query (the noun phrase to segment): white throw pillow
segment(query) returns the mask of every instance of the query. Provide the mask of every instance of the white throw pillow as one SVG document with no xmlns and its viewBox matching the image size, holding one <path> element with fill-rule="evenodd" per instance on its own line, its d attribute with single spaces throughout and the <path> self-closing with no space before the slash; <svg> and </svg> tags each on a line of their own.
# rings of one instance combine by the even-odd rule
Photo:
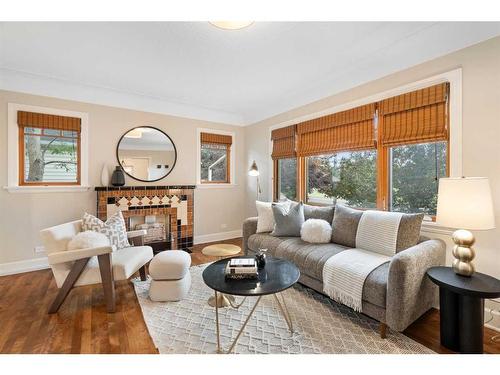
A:
<svg viewBox="0 0 500 375">
<path fill-rule="evenodd" d="M 306 242 L 313 243 L 329 243 L 331 239 L 332 232 L 332 228 L 330 224 L 326 221 L 321 219 L 309 219 L 304 222 L 301 228 L 301 239 Z"/>
<path fill-rule="evenodd" d="M 105 234 L 108 238 L 114 250 L 130 247 L 127 236 L 125 221 L 120 210 L 112 216 L 105 222 L 90 214 L 85 213 L 82 219 L 82 231 L 86 231 L 90 230 Z"/>
<path fill-rule="evenodd" d="M 272 232 L 274 228 L 275 224 L 274 216 L 272 208 L 272 202 L 268 202 L 256 201 L 256 205 L 258 216 L 257 228 L 256 233 Z M 276 203 L 282 205 L 280 204 L 286 205 L 287 209 L 290 205 L 290 201 Z"/>
<path fill-rule="evenodd" d="M 256 206 L 258 215 L 257 228 L 256 233 L 271 232 L 273 229 L 275 224 L 274 219 L 272 208 L 272 202 L 266 202 L 256 201 Z"/>
<path fill-rule="evenodd" d="M 77 234 L 73 239 L 68 242 L 67 249 L 69 250 L 73 250 L 99 247 L 110 246 L 110 242 L 108 238 L 105 234 L 93 231 L 85 231 Z"/>
</svg>

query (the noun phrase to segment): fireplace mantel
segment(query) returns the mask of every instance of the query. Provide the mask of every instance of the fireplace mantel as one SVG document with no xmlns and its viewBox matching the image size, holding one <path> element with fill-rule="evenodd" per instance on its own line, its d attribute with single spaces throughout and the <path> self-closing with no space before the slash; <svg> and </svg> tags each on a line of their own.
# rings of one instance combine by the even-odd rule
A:
<svg viewBox="0 0 500 375">
<path fill-rule="evenodd" d="M 182 249 L 190 252 L 193 245 L 194 221 L 194 185 L 169 185 L 167 186 L 148 186 L 96 187 L 97 197 L 97 215 L 101 220 L 105 220 L 116 212 L 121 211 L 124 217 L 128 229 L 135 229 L 130 227 L 131 218 L 151 216 L 164 216 L 168 218 L 167 227 L 168 236 L 165 240 L 148 243 L 157 252 L 170 249 Z"/>
</svg>

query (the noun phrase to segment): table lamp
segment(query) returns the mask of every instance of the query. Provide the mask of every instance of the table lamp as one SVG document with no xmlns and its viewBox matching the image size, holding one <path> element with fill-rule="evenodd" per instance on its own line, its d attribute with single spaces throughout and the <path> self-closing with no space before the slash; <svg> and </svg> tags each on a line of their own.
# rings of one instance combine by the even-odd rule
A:
<svg viewBox="0 0 500 375">
<path fill-rule="evenodd" d="M 484 177 L 463 177 L 459 178 L 441 178 L 439 182 L 436 224 L 452 228 L 460 228 L 451 235 L 455 245 L 452 253 L 454 258 L 452 266 L 455 273 L 464 276 L 471 276 L 475 271 L 472 261 L 475 256 L 475 252 L 472 246 L 475 241 L 475 236 L 468 230 L 487 230 L 495 228 L 495 221 L 490 186 L 488 178 Z"/>
</svg>

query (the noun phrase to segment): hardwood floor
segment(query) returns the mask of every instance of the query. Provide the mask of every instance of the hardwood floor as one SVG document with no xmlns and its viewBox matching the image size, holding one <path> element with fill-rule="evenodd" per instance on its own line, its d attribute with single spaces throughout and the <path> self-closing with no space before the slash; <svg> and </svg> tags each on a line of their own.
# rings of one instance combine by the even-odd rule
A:
<svg viewBox="0 0 500 375">
<path fill-rule="evenodd" d="M 50 270 L 43 270 L 22 274 L 0 277 L 0 353 L 158 353 L 148 333 L 132 284 L 128 281 L 116 282 L 116 314 L 107 314 L 102 288 L 100 285 L 78 287 L 73 289 L 57 314 L 47 315 L 48 307 L 57 293 L 57 289 Z M 407 336 L 439 353 L 451 353 L 445 348 L 439 345 L 439 313 L 434 310 L 424 315 L 404 332 Z M 500 343 L 493 343 L 490 339 L 496 332 L 485 328 L 485 353 L 500 353 Z M 205 244 L 195 246 L 192 256 L 192 264 L 196 265 L 214 261 L 214 257 L 206 256 L 200 253 Z M 219 242 L 241 245 L 241 238 Z"/>
</svg>

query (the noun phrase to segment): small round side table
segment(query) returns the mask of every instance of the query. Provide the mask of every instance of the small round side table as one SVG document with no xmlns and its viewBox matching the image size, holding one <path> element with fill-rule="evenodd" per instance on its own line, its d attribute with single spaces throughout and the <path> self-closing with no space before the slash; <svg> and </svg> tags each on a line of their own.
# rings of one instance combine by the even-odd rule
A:
<svg viewBox="0 0 500 375">
<path fill-rule="evenodd" d="M 485 274 L 476 272 L 472 276 L 467 277 L 456 274 L 451 267 L 431 267 L 427 272 L 429 279 L 439 286 L 440 306 L 440 337 L 442 345 L 457 352 L 466 353 L 483 353 L 484 298 L 500 298 L 500 280 Z"/>
<path fill-rule="evenodd" d="M 239 246 L 230 244 L 217 244 L 213 245 L 209 245 L 202 249 L 202 254 L 209 256 L 214 256 L 220 259 L 224 257 L 231 256 L 235 255 L 241 252 L 241 248 Z M 217 307 L 227 307 L 231 306 L 235 304 L 235 299 L 233 296 L 220 293 L 218 293 L 217 297 L 213 296 L 209 297 L 208 301 L 207 301 L 210 306 L 215 307 L 217 304 Z"/>
</svg>

